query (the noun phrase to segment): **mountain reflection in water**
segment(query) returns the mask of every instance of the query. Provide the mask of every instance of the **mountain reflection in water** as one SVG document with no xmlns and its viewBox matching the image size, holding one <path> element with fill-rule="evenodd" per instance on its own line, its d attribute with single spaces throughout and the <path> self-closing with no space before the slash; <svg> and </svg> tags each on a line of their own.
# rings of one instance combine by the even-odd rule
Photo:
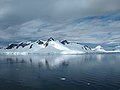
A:
<svg viewBox="0 0 120 90">
<path fill-rule="evenodd" d="M 120 69 L 119 71 L 120 65 L 120 55 L 118 54 L 86 54 L 84 55 L 38 55 L 16 56 L 0 56 L 0 90 L 17 90 L 40 90 L 38 89 L 47 90 L 62 90 L 81 90 L 79 89 L 86 90 L 108 90 L 106 89 L 112 90 L 116 90 L 120 89 Z"/>
</svg>

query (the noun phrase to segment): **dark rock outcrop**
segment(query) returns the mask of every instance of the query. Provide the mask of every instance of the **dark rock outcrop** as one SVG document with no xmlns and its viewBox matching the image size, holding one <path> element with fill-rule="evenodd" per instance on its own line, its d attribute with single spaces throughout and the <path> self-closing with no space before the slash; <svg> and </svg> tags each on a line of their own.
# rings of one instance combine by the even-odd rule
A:
<svg viewBox="0 0 120 90">
<path fill-rule="evenodd" d="M 31 43 L 22 42 L 21 43 L 17 45 L 16 49 L 20 47 L 20 45 L 23 49 L 26 45 L 27 46 Z"/>
<path fill-rule="evenodd" d="M 40 40 L 37 40 L 36 43 L 40 44 L 44 44 L 45 43 Z"/>
<path fill-rule="evenodd" d="M 66 44 L 67 44 L 71 43 L 66 40 L 64 40 L 60 42 L 65 45 Z"/>
<path fill-rule="evenodd" d="M 12 43 L 14 44 L 10 44 L 5 48 L 7 49 L 11 49 L 17 46 L 19 44 L 16 44 Z"/>
<path fill-rule="evenodd" d="M 47 41 L 49 42 L 50 41 L 54 41 L 54 38 L 50 37 Z"/>
</svg>

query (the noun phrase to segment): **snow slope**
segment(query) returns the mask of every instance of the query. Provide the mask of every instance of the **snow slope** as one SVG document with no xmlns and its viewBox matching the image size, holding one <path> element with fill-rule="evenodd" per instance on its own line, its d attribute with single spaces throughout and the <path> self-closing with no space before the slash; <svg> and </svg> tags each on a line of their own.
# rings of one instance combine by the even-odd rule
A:
<svg viewBox="0 0 120 90">
<path fill-rule="evenodd" d="M 49 39 L 45 41 L 41 40 L 38 40 L 34 42 L 26 41 L 23 42 L 23 41 L 19 43 L 12 43 L 10 44 L 6 47 L 2 49 L 0 49 L 0 54 L 13 55 L 21 55 L 36 54 L 78 54 L 93 53 L 115 53 L 120 52 L 120 50 L 118 51 L 119 50 L 110 51 L 106 51 L 102 46 L 98 45 L 98 46 L 94 48 L 90 48 L 90 47 L 86 45 L 82 45 L 77 43 L 69 42 L 66 40 L 61 40 L 63 41 L 54 40 L 52 37 L 50 38 Z"/>
<path fill-rule="evenodd" d="M 82 48 L 82 45 L 76 44 L 72 44 L 66 45 L 62 43 L 59 41 L 54 41 L 54 39 L 52 38 L 50 38 L 46 41 L 38 40 L 35 42 L 21 42 L 17 44 L 18 43 L 14 43 L 10 44 L 5 48 L 0 50 L 1 55 L 2 54 L 5 54 L 10 55 L 8 54 L 19 55 L 23 55 L 35 53 L 37 54 L 41 53 L 39 54 L 81 54 L 85 53 L 84 49 L 82 50 L 83 49 L 79 49 L 77 48 Z"/>
<path fill-rule="evenodd" d="M 105 52 L 107 51 L 105 50 L 103 50 L 105 49 L 101 46 L 99 45 L 97 46 L 93 49 L 92 50 L 96 52 L 102 52 L 100 53 Z"/>
<path fill-rule="evenodd" d="M 97 46 L 96 47 L 92 49 L 94 53 L 120 53 L 120 50 L 117 49 L 110 51 L 105 50 L 102 46 L 99 45 Z"/>
</svg>

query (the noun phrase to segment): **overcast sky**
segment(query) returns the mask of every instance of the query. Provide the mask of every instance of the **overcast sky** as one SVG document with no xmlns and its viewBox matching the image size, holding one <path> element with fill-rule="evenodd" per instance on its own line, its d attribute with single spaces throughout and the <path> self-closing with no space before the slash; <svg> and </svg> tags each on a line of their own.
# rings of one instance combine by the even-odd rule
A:
<svg viewBox="0 0 120 90">
<path fill-rule="evenodd" d="M 70 24 L 73 20 L 81 19 L 92 16 L 103 16 L 109 14 L 120 13 L 120 5 L 120 0 L 0 0 L 0 41 L 17 40 L 35 39 L 40 38 L 46 38 L 50 36 L 53 36 L 58 39 L 62 37 L 63 37 L 70 40 L 70 39 L 86 41 L 93 42 L 93 40 L 100 43 L 104 42 L 102 41 L 103 39 L 98 36 L 99 37 L 95 36 L 100 34 L 98 33 L 117 33 L 118 34 L 113 34 L 114 36 L 115 37 L 120 38 L 116 35 L 120 34 L 120 29 L 119 24 L 120 26 L 120 22 L 119 20 L 115 21 L 116 20 L 112 21 L 111 19 L 106 22 L 106 21 L 102 21 L 94 19 L 94 22 L 98 23 L 97 26 L 98 27 L 94 26 L 93 20 L 85 23 L 81 25 L 74 26 L 72 25 L 76 23 Z M 107 27 L 102 28 L 101 24 L 106 23 Z M 114 42 L 113 37 L 112 35 L 110 38 L 107 42 L 113 40 L 112 42 Z M 92 32 L 90 31 L 94 32 L 94 36 L 92 33 L 88 36 L 87 32 Z M 119 14 L 116 18 L 120 18 Z M 91 25 L 90 29 L 88 27 Z M 78 30 L 75 32 L 76 28 Z M 85 29 L 81 28 L 80 27 L 85 27 L 83 28 Z M 79 36 L 78 34 L 77 32 L 79 32 Z M 74 32 L 74 34 L 71 33 Z M 106 31 L 104 30 L 107 29 Z"/>
</svg>

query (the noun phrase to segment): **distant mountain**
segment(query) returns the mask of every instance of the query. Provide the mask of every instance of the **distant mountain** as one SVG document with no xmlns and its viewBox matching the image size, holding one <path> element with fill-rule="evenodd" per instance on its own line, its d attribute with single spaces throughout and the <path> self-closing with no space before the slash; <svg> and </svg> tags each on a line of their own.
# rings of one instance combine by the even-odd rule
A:
<svg viewBox="0 0 120 90">
<path fill-rule="evenodd" d="M 36 53 L 51 54 L 80 54 L 88 52 L 91 52 L 92 51 L 91 48 L 86 45 L 81 45 L 76 43 L 72 43 L 66 40 L 59 41 L 55 40 L 51 37 L 46 41 L 40 40 L 38 40 L 34 42 L 23 42 L 23 41 L 19 43 L 12 43 L 8 45 L 8 46 L 3 49 L 2 49 L 0 53 L 11 54 L 23 54 L 21 53 L 26 54 Z"/>
<path fill-rule="evenodd" d="M 101 46 L 99 45 L 94 48 L 92 50 L 96 52 L 106 52 L 106 50 Z"/>
<path fill-rule="evenodd" d="M 45 41 L 41 40 L 38 40 L 34 42 L 28 41 L 23 41 L 19 43 L 12 43 L 0 50 L 0 54 L 15 55 L 20 55 L 35 54 L 78 54 L 93 53 L 106 53 L 119 52 L 117 51 L 106 51 L 102 46 L 98 45 L 97 47 L 93 48 L 92 48 L 87 45 L 82 45 L 78 43 L 72 42 L 66 40 L 62 40 L 60 41 L 56 40 L 51 37 Z"/>
</svg>

